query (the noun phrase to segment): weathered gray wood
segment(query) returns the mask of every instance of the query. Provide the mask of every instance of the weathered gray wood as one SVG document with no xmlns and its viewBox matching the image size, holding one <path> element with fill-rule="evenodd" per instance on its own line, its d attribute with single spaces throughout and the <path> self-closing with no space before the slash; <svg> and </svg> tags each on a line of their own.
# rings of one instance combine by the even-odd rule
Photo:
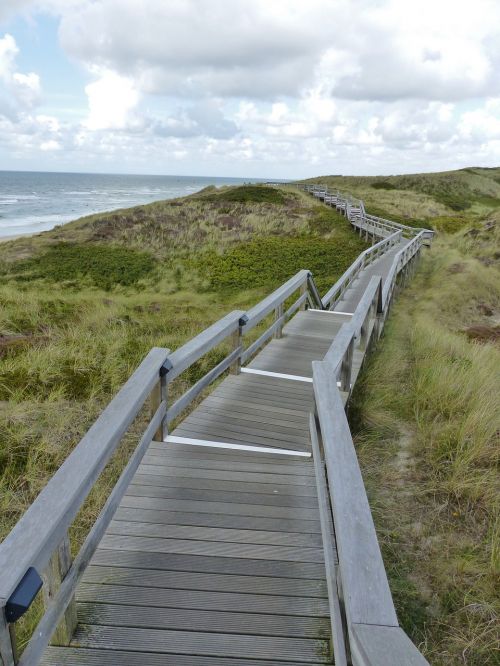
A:
<svg viewBox="0 0 500 666">
<path fill-rule="evenodd" d="M 398 240 L 401 236 L 401 232 L 395 232 L 394 234 L 380 241 L 368 249 L 361 253 L 355 261 L 328 291 L 322 299 L 322 304 L 325 309 L 332 309 L 341 298 L 342 294 L 349 285 L 353 278 L 366 263 L 371 261 L 372 257 L 376 255 L 380 252 L 385 252 L 394 245 L 394 241 Z"/>
<path fill-rule="evenodd" d="M 327 363 L 313 362 L 314 388 L 329 482 L 343 591 L 348 623 L 379 624 L 398 627 L 398 623 L 372 518 L 370 509 L 342 401 L 331 371 Z"/>
<path fill-rule="evenodd" d="M 75 648 L 49 648 L 42 662 L 42 666 L 146 666 L 196 666 L 318 666 L 318 660 L 304 662 L 294 661 L 278 661 L 266 659 L 231 658 L 172 654 L 154 654 L 147 650 L 143 652 L 139 651 Z"/>
<path fill-rule="evenodd" d="M 198 655 L 225 657 L 238 657 L 244 655 L 250 658 L 261 659 L 294 660 L 327 663 L 329 659 L 325 654 L 327 650 L 327 642 L 321 639 L 299 639 L 261 636 L 257 642 L 254 637 L 235 634 L 219 634 L 185 631 L 186 632 L 124 627 L 110 627 L 95 625 L 82 625 L 76 634 L 75 641 L 80 645 L 95 648 L 107 647 L 115 650 L 129 648 L 157 653 L 192 654 L 194 644 Z"/>
<path fill-rule="evenodd" d="M 315 520 L 304 520 L 297 518 L 279 518 L 216 514 L 181 511 L 170 511 L 163 508 L 163 503 L 159 500 L 137 496 L 127 496 L 122 502 L 115 515 L 116 520 L 134 520 L 138 522 L 146 522 L 214 527 L 282 531 L 299 531 L 303 533 L 318 534 L 319 526 Z M 141 504 L 144 500 L 149 503 L 149 508 L 143 508 Z"/>
<path fill-rule="evenodd" d="M 66 534 L 61 543 L 52 556 L 45 570 L 42 574 L 43 584 L 42 589 L 44 600 L 46 610 L 54 603 L 60 588 L 62 582 L 71 566 L 71 548 L 68 534 Z M 51 644 L 60 646 L 69 645 L 72 636 L 77 624 L 77 608 L 73 597 L 67 605 L 62 617 L 51 638 Z"/>
<path fill-rule="evenodd" d="M 314 304 L 322 310 L 322 301 L 313 276 L 311 272 L 309 272 L 308 277 L 308 282 L 307 282 L 310 294 L 311 294 Z"/>
<path fill-rule="evenodd" d="M 429 662 L 422 655 L 401 628 L 397 627 L 378 626 L 358 624 L 353 624 L 351 628 L 351 647 L 353 662 L 353 666 L 386 666 L 393 664 L 399 666 L 429 666 Z"/>
<path fill-rule="evenodd" d="M 260 335 L 258 339 L 253 342 L 242 354 L 242 363 L 245 363 L 250 358 L 264 345 L 267 340 L 276 335 L 277 331 L 281 331 L 285 318 L 283 314 L 277 319 Z"/>
<path fill-rule="evenodd" d="M 84 583 L 79 586 L 78 601 L 90 603 L 104 603 L 127 606 L 149 606 L 151 615 L 155 613 L 155 608 L 168 608 L 210 610 L 225 612 L 267 613 L 271 615 L 281 615 L 317 617 L 328 617 L 328 601 L 323 598 L 293 597 L 277 595 L 212 591 L 199 590 L 120 585 L 114 583 L 100 584 Z"/>
<path fill-rule="evenodd" d="M 222 361 L 191 387 L 168 409 L 166 417 L 167 423 L 172 422 L 183 410 L 187 408 L 196 397 L 218 377 L 230 367 L 235 361 L 237 362 L 241 353 L 241 346 L 235 349 Z"/>
<path fill-rule="evenodd" d="M 15 666 L 16 641 L 15 636 L 12 636 L 5 618 L 4 610 L 0 608 L 0 666 Z"/>
<path fill-rule="evenodd" d="M 52 554 L 66 533 L 72 521 L 119 442 L 149 395 L 158 378 L 159 369 L 168 356 L 169 350 L 154 347 L 55 474 L 0 546 L 0 607 L 4 605 L 22 577 L 31 565 L 40 572 L 44 570 Z"/>
<path fill-rule="evenodd" d="M 347 659 L 344 635 L 345 629 L 339 603 L 337 584 L 337 567 L 338 561 L 331 512 L 331 508 L 329 500 L 323 462 L 319 444 L 315 417 L 311 413 L 310 420 L 310 427 L 313 457 L 319 498 L 319 510 L 325 561 L 326 579 L 328 590 L 331 630 L 334 649 L 334 657 L 336 666 L 347 666 Z"/>
<path fill-rule="evenodd" d="M 247 313 L 248 321 L 244 328 L 244 333 L 248 332 L 252 328 L 257 324 L 268 314 L 274 310 L 277 305 L 283 302 L 295 291 L 305 284 L 307 284 L 307 280 L 309 272 L 306 270 L 301 270 L 294 276 L 269 296 L 252 308 Z"/>
<path fill-rule="evenodd" d="M 325 580 L 324 563 L 295 562 L 285 562 L 277 560 L 252 560 L 240 558 L 210 557 L 161 553 L 100 548 L 96 552 L 92 563 L 102 565 L 125 566 L 184 572 L 213 573 L 226 575 L 276 577 L 297 580 Z"/>
<path fill-rule="evenodd" d="M 329 623 L 323 618 L 304 616 L 297 617 L 287 614 L 275 614 L 265 613 L 220 611 L 211 609 L 156 608 L 152 611 L 148 606 L 133 606 L 85 602 L 78 605 L 83 624 L 114 626 L 129 626 L 159 629 L 184 630 L 188 628 L 193 631 L 254 635 L 257 642 L 259 636 L 275 636 L 305 638 L 319 638 L 328 639 Z"/>
<path fill-rule="evenodd" d="M 108 534 L 170 538 L 189 539 L 199 541 L 211 541 L 216 540 L 223 542 L 280 545 L 294 545 L 310 547 L 321 547 L 321 539 L 315 535 L 296 532 L 242 529 L 232 528 L 205 527 L 145 522 L 127 521 L 122 519 L 112 521 L 108 529 Z"/>
<path fill-rule="evenodd" d="M 244 311 L 235 310 L 219 320 L 170 355 L 169 359 L 173 367 L 168 371 L 167 380 L 170 382 L 195 362 L 233 333 L 239 329 L 239 321 L 245 313 Z"/>
<path fill-rule="evenodd" d="M 290 604 L 294 603 L 293 598 L 297 597 L 320 598 L 324 599 L 328 598 L 328 592 L 324 581 L 292 578 L 283 578 L 268 576 L 245 575 L 189 572 L 140 568 L 91 565 L 85 573 L 84 581 L 88 583 L 129 585 L 135 587 L 146 587 L 188 590 L 202 590 L 216 592 L 233 592 L 291 597 Z"/>
<path fill-rule="evenodd" d="M 150 413 L 151 419 L 154 418 L 159 406 L 163 402 L 167 403 L 167 384 L 166 375 L 162 373 L 152 391 L 150 397 Z M 153 438 L 163 441 L 164 437 L 168 434 L 167 422 L 163 419 Z"/>
<path fill-rule="evenodd" d="M 87 536 L 81 548 L 60 584 L 59 588 L 38 625 L 20 659 L 19 666 L 29 666 L 38 663 L 54 631 L 67 608 L 72 602 L 76 586 L 88 564 L 115 512 L 151 440 L 154 433 L 163 419 L 166 409 L 165 403 L 161 403 L 149 425 L 100 513 L 93 527 Z"/>
<path fill-rule="evenodd" d="M 280 303 L 275 309 L 275 329 L 273 337 L 276 339 L 280 339 L 282 336 L 283 321 L 284 309 L 284 303 Z"/>
</svg>

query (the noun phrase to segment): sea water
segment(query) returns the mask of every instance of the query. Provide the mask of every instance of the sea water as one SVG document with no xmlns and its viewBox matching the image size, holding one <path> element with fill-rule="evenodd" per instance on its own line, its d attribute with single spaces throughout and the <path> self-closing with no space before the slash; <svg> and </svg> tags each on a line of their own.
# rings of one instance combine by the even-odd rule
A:
<svg viewBox="0 0 500 666">
<path fill-rule="evenodd" d="M 221 186 L 263 181 L 265 179 L 252 179 L 213 177 L 90 174 L 0 171 L 0 238 L 30 233 L 38 233 L 83 216 L 105 211 L 129 207 L 154 201 L 188 195 L 198 191 L 210 185 Z"/>
</svg>

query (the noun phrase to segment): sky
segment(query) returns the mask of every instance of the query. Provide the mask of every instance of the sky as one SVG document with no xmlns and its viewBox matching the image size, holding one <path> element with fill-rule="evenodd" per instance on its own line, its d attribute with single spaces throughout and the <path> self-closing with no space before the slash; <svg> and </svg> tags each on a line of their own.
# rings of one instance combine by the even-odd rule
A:
<svg viewBox="0 0 500 666">
<path fill-rule="evenodd" d="M 0 0 L 0 170 L 23 170 L 289 178 L 331 174 L 364 175 L 434 171 L 473 166 L 500 166 L 500 0 L 156 0 Z"/>
</svg>

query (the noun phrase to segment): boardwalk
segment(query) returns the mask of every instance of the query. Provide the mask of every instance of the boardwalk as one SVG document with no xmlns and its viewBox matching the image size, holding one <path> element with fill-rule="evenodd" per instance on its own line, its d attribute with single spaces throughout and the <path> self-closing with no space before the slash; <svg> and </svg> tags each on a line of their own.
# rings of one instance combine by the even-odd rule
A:
<svg viewBox="0 0 500 666">
<path fill-rule="evenodd" d="M 45 666 L 79 665 L 168 666 L 290 666 L 331 663 L 347 664 L 345 642 L 351 640 L 351 650 L 361 655 L 365 632 L 379 621 L 356 619 L 355 589 L 351 600 L 339 593 L 337 543 L 333 531 L 343 524 L 342 517 L 331 513 L 333 471 L 324 460 L 310 414 L 324 419 L 318 399 L 321 366 L 347 338 L 346 348 L 333 367 L 332 378 L 342 404 L 347 401 L 378 323 L 373 311 L 395 277 L 394 266 L 408 247 L 414 256 L 415 237 L 405 238 L 396 232 L 389 243 L 381 240 L 384 252 L 354 274 L 330 310 L 309 295 L 309 310 L 302 295 L 292 317 L 285 323 L 283 304 L 293 283 L 276 306 L 274 337 L 246 359 L 238 346 L 225 367 L 233 360 L 233 370 L 164 439 L 147 440 L 117 502 L 82 571 L 72 606 L 78 620 L 71 630 L 65 645 L 33 649 Z M 415 665 L 426 663 L 400 631 L 391 605 L 381 625 L 398 631 L 394 655 L 410 650 Z M 237 346 L 241 341 L 242 327 L 274 308 L 272 297 L 268 305 L 240 320 Z M 363 574 L 359 578 L 360 595 L 367 594 L 373 585 L 363 582 Z M 380 566 L 381 560 L 375 538 L 374 549 L 374 567 Z M 384 578 L 379 599 L 390 594 Z M 28 650 L 24 663 L 39 663 Z M 355 657 L 357 664 L 381 663 Z M 183 405 L 172 407 L 172 421 Z M 344 616 L 360 630 L 353 633 Z M 326 447 L 328 423 L 321 436 Z M 245 362 L 234 370 L 236 356 Z M 371 518 L 361 517 L 367 524 L 370 535 Z M 179 373 L 187 365 L 178 361 Z"/>
<path fill-rule="evenodd" d="M 79 625 L 72 643 L 82 648 L 75 653 L 63 648 L 50 648 L 43 664 L 54 666 L 65 663 L 92 664 L 95 649 L 103 649 L 101 664 L 130 664 L 131 652 L 142 652 L 142 663 L 147 665 L 150 651 L 172 656 L 162 664 L 178 664 L 178 655 L 185 654 L 210 657 L 246 658 L 249 666 L 261 665 L 261 660 L 310 664 L 330 662 L 329 615 L 317 494 L 313 463 L 300 458 L 152 442 L 77 591 Z M 244 372 L 229 376 L 172 432 L 172 436 L 310 452 L 309 415 L 313 407 L 312 360 L 322 360 L 348 316 L 326 311 L 299 311 L 283 329 L 283 338 L 272 340 L 249 364 L 248 369 L 293 375 L 295 380 Z M 369 267 L 337 306 L 353 312 L 372 275 L 387 273 L 399 245 Z M 361 357 L 352 370 L 359 370 Z"/>
</svg>

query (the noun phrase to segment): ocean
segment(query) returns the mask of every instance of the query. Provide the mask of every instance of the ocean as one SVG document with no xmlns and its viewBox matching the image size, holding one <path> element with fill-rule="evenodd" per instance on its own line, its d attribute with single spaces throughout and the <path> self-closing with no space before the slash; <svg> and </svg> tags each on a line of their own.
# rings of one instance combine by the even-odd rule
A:
<svg viewBox="0 0 500 666">
<path fill-rule="evenodd" d="M 252 179 L 213 177 L 90 174 L 0 171 L 0 237 L 6 237 L 49 230 L 58 225 L 87 215 L 191 194 L 210 185 L 218 186 L 240 184 L 247 182 L 262 182 L 266 179 Z"/>
</svg>

